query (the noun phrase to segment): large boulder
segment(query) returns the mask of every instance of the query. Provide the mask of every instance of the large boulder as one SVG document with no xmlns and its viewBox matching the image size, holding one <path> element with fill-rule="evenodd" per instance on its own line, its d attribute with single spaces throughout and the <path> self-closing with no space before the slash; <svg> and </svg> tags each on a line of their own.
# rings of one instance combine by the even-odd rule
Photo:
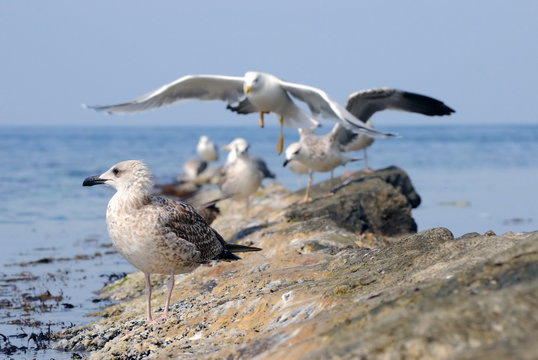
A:
<svg viewBox="0 0 538 360">
<path fill-rule="evenodd" d="M 420 205 L 420 198 L 414 189 L 409 178 L 405 172 L 395 166 L 366 175 L 357 173 L 343 184 L 332 189 L 330 195 L 323 195 L 323 189 L 328 189 L 328 182 L 323 183 L 314 188 L 316 199 L 308 203 L 291 205 L 285 215 L 290 221 L 303 221 L 320 226 L 324 225 L 328 222 L 332 222 L 337 226 L 353 232 L 362 233 L 369 232 L 389 236 L 394 236 L 417 232 L 417 226 L 411 215 L 412 208 Z"/>
</svg>

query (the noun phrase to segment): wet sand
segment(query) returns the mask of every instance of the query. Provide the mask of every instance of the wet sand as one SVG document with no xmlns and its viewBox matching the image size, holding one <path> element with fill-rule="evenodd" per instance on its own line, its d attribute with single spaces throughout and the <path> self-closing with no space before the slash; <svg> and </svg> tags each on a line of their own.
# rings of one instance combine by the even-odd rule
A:
<svg viewBox="0 0 538 360">
<path fill-rule="evenodd" d="M 102 287 L 125 276 L 132 269 L 112 247 L 107 238 L 88 237 L 82 241 L 62 242 L 74 244 L 63 252 L 71 252 L 72 256 L 54 256 L 57 252 L 54 248 L 36 247 L 25 253 L 19 254 L 19 261 L 4 264 L 0 278 L 0 357 L 14 358 L 29 357 L 37 359 L 65 359 L 80 358 L 83 354 L 64 352 L 51 349 L 51 335 L 57 331 L 90 322 L 89 315 L 108 303 L 100 299 L 97 293 Z"/>
</svg>

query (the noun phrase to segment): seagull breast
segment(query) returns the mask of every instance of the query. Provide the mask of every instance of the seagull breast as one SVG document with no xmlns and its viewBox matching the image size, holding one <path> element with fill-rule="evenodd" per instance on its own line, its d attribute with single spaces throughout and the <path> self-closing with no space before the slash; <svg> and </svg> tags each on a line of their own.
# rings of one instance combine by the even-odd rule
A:
<svg viewBox="0 0 538 360">
<path fill-rule="evenodd" d="M 288 94 L 280 85 L 280 81 L 275 77 L 268 74 L 258 73 L 258 76 L 251 86 L 247 96 L 250 102 L 261 111 L 274 112 L 278 114 L 283 114 L 284 110 L 292 101 Z"/>
</svg>

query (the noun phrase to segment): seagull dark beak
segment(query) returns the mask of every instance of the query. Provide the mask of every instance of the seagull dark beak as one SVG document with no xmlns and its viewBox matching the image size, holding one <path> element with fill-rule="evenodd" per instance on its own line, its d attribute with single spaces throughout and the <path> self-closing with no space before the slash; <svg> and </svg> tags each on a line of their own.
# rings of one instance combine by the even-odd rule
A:
<svg viewBox="0 0 538 360">
<path fill-rule="evenodd" d="M 92 176 L 88 177 L 84 180 L 82 185 L 85 186 L 90 186 L 102 184 L 105 184 L 106 180 L 107 179 L 103 179 L 98 176 Z"/>
<path fill-rule="evenodd" d="M 286 167 L 287 163 L 288 164 L 290 160 L 286 159 L 285 159 L 283 163 L 283 167 Z"/>
</svg>

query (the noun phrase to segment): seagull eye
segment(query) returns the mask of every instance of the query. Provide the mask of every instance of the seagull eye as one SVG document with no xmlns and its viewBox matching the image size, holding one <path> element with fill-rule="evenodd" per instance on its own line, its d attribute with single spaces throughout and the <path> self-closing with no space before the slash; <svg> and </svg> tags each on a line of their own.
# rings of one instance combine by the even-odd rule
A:
<svg viewBox="0 0 538 360">
<path fill-rule="evenodd" d="M 115 176 L 117 177 L 119 175 L 120 171 L 118 168 L 114 168 L 112 171 Z"/>
<path fill-rule="evenodd" d="M 296 150 L 293 154 L 294 155 L 298 154 L 300 151 L 300 149 Z"/>
</svg>

